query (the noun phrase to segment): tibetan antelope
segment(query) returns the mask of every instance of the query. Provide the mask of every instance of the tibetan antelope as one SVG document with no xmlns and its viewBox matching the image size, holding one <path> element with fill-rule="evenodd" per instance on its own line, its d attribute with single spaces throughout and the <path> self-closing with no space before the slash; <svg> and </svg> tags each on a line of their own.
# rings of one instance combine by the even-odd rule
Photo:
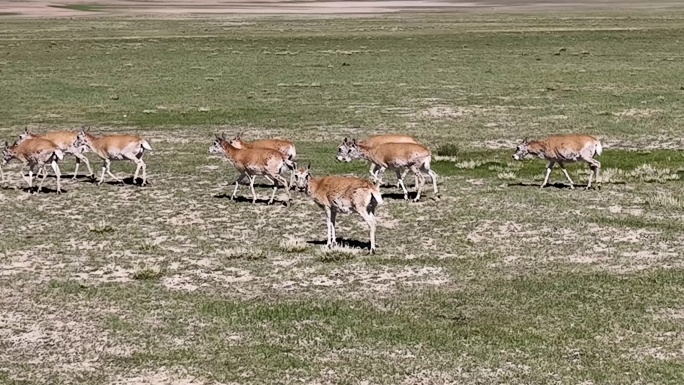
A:
<svg viewBox="0 0 684 385">
<path fill-rule="evenodd" d="M 79 167 L 81 162 L 84 162 L 89 172 L 88 177 L 94 177 L 94 174 L 87 157 L 82 154 L 86 147 L 78 148 L 74 146 L 78 133 L 69 131 L 56 131 L 43 134 L 35 134 L 28 131 L 27 127 L 24 133 L 20 134 L 17 143 L 21 143 L 25 140 L 33 138 L 41 138 L 51 141 L 59 147 L 65 155 L 73 155 L 76 159 L 76 165 L 73 177 L 72 179 L 76 179 L 77 177 Z"/>
<path fill-rule="evenodd" d="M 281 152 L 285 158 L 295 163 L 296 153 L 295 145 L 290 141 L 279 139 L 261 139 L 248 142 L 242 140 L 243 133 L 239 133 L 233 138 L 229 142 L 232 146 L 238 149 L 267 148 Z M 289 186 L 292 187 L 294 180 L 294 176 L 293 172 L 290 172 L 290 182 Z"/>
<path fill-rule="evenodd" d="M 424 172 L 431 176 L 435 196 L 438 197 L 437 178 L 437 174 L 430 168 L 431 158 L 431 151 L 421 144 L 409 143 L 388 143 L 370 147 L 359 144 L 356 140 L 348 141 L 345 139 L 339 147 L 341 151 L 337 154 L 344 161 L 349 162 L 355 159 L 364 159 L 368 160 L 379 168 L 376 174 L 381 175 L 387 169 L 394 170 L 398 180 L 398 184 L 402 189 L 404 193 L 404 199 L 408 200 L 408 192 L 404 184 L 403 180 L 409 171 L 413 172 L 417 180 L 416 187 L 416 196 L 414 201 L 419 201 L 425 180 Z"/>
<path fill-rule="evenodd" d="M 409 143 L 422 144 L 411 136 L 405 135 L 385 134 L 372 136 L 358 142 L 360 144 L 369 147 L 374 147 L 382 144 L 391 143 Z M 380 168 L 371 162 L 370 173 L 376 183 L 381 184 L 383 183 L 378 177 L 378 172 Z M 344 161 L 343 153 L 347 149 L 340 146 L 338 149 L 337 161 Z M 418 181 L 416 177 L 415 184 L 417 187 Z M 401 187 L 398 183 L 396 187 Z"/>
<path fill-rule="evenodd" d="M 90 150 L 103 160 L 102 174 L 98 185 L 102 185 L 106 173 L 112 178 L 121 183 L 124 182 L 112 174 L 110 168 L 112 160 L 129 160 L 135 163 L 137 167 L 133 177 L 134 184 L 136 182 L 140 171 L 142 170 L 142 181 L 141 186 L 146 186 L 146 165 L 142 158 L 145 151 L 151 151 L 152 149 L 149 143 L 138 135 L 110 135 L 98 137 L 91 134 L 86 129 L 82 129 L 77 135 L 74 146 L 78 148 L 87 146 Z"/>
<path fill-rule="evenodd" d="M 221 136 L 217 135 L 212 145 L 209 149 L 209 153 L 214 154 L 224 154 L 228 160 L 240 173 L 238 177 L 235 181 L 235 187 L 230 199 L 235 199 L 239 185 L 239 181 L 246 176 L 250 179 L 250 188 L 252 195 L 252 204 L 256 203 L 257 197 L 254 188 L 254 182 L 257 176 L 263 176 L 268 180 L 274 184 L 273 192 L 267 204 L 272 204 L 274 200 L 279 183 L 284 186 L 287 196 L 287 200 L 284 204 L 289 205 L 290 195 L 288 183 L 281 175 L 284 168 L 294 170 L 296 165 L 290 160 L 285 158 L 281 152 L 272 149 L 262 148 L 239 149 L 231 145 L 230 141 L 226 140 L 226 136 L 224 132 Z"/>
<path fill-rule="evenodd" d="M 368 180 L 356 177 L 331 176 L 316 178 L 311 177 L 311 165 L 309 164 L 306 169 L 300 169 L 295 172 L 295 181 L 298 189 L 307 193 L 314 201 L 320 207 L 327 213 L 327 244 L 330 248 L 336 245 L 336 236 L 335 229 L 337 213 L 344 213 L 355 212 L 361 215 L 370 228 L 370 252 L 374 253 L 376 249 L 375 244 L 375 236 L 377 221 L 375 215 L 375 208 L 382 204 L 383 200 L 378 186 Z"/>
<path fill-rule="evenodd" d="M 4 165 L 13 159 L 17 159 L 23 163 L 20 173 L 21 177 L 28 183 L 29 189 L 33 189 L 33 170 L 37 165 L 39 168 L 36 179 L 42 172 L 43 176 L 38 187 L 38 193 L 42 190 L 43 184 L 47 175 L 47 167 L 48 163 L 52 167 L 56 177 L 57 193 L 61 193 L 61 173 L 57 162 L 63 159 L 63 152 L 57 145 L 50 141 L 39 138 L 28 139 L 20 143 L 15 142 L 11 147 L 6 141 L 2 156 Z M 28 180 L 24 174 L 24 169 L 29 166 L 29 175 Z"/>
<path fill-rule="evenodd" d="M 549 162 L 546 170 L 546 174 L 543 182 L 541 188 L 546 186 L 553 167 L 558 164 L 570 184 L 570 188 L 574 190 L 574 184 L 565 167 L 566 163 L 584 162 L 588 163 L 590 170 L 587 189 L 591 188 L 592 177 L 595 177 L 597 183 L 599 183 L 599 171 L 602 164 L 592 157 L 602 154 L 602 146 L 599 140 L 589 135 L 583 135 L 571 134 L 569 135 L 558 135 L 552 136 L 540 141 L 529 141 L 526 137 L 521 144 L 517 146 L 516 151 L 512 158 L 515 160 L 521 160 L 528 155 L 537 156 Z"/>
</svg>

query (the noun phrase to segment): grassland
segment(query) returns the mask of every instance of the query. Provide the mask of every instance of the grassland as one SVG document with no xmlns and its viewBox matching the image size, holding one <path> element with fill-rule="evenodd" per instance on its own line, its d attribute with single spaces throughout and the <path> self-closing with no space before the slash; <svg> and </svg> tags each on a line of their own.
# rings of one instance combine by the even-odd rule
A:
<svg viewBox="0 0 684 385">
<path fill-rule="evenodd" d="M 150 186 L 93 185 L 83 178 L 63 185 L 67 194 L 27 194 L 13 167 L 4 167 L 11 179 L 0 192 L 0 382 L 9 384 L 314 383 L 449 384 L 675 384 L 684 382 L 683 170 L 682 47 L 684 13 L 555 15 L 437 14 L 343 18 L 91 19 L 65 20 L 4 20 L 0 32 L 0 136 L 12 140 L 26 125 L 37 131 L 90 125 L 95 133 L 135 132 L 147 137 L 155 150 L 147 156 Z M 349 246 L 328 251 L 319 244 L 325 237 L 324 213 L 299 193 L 290 207 L 225 200 L 236 172 L 207 152 L 214 133 L 241 131 L 248 137 L 280 136 L 296 140 L 300 162 L 311 161 L 317 174 L 368 173 L 364 163 L 339 164 L 333 157 L 340 139 L 384 132 L 412 133 L 434 149 L 442 198 L 436 201 L 429 190 L 421 203 L 406 203 L 387 186 L 386 204 L 379 209 L 378 255 L 367 255 L 367 231 L 358 217 L 342 216 L 337 231 Z M 510 159 L 517 140 L 559 132 L 584 132 L 601 137 L 607 146 L 601 159 L 605 181 L 601 190 L 568 190 L 557 171 L 553 188 L 539 189 L 544 167 L 539 160 L 515 163 Z M 113 172 L 122 176 L 133 171 L 132 165 L 114 163 Z M 570 172 L 581 183 L 589 173 L 583 166 Z M 61 166 L 67 177 L 74 168 L 70 159 Z M 256 191 L 264 198 L 271 189 L 261 188 Z"/>
</svg>

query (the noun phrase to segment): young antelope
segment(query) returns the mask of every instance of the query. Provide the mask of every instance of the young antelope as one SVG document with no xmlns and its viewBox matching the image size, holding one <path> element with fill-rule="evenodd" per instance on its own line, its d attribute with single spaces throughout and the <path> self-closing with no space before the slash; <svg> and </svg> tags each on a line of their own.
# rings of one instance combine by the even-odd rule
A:
<svg viewBox="0 0 684 385">
<path fill-rule="evenodd" d="M 300 169 L 295 172 L 295 181 L 300 191 L 306 191 L 307 195 L 313 199 L 315 203 L 325 211 L 327 226 L 327 246 L 332 247 L 336 245 L 336 235 L 335 230 L 337 213 L 357 212 L 370 227 L 370 252 L 374 253 L 376 249 L 375 237 L 377 222 L 375 215 L 375 210 L 383 201 L 379 187 L 365 179 L 354 177 L 330 176 L 315 178 L 311 176 L 311 165 L 309 164 L 306 169 Z"/>
</svg>

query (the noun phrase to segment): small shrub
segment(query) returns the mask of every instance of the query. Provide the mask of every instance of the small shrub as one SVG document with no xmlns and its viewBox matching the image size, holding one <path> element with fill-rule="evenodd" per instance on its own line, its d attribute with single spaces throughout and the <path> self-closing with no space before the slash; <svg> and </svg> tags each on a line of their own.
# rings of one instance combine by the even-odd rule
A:
<svg viewBox="0 0 684 385">
<path fill-rule="evenodd" d="M 517 179 L 517 175 L 514 173 L 510 171 L 505 171 L 497 174 L 497 179 L 504 180 L 513 180 Z"/>
<path fill-rule="evenodd" d="M 463 161 L 455 164 L 455 167 L 461 169 L 473 169 L 482 165 L 484 162 L 477 160 L 469 160 L 467 161 Z"/>
<path fill-rule="evenodd" d="M 307 247 L 306 243 L 304 241 L 296 239 L 289 239 L 286 241 L 282 241 L 279 245 L 280 249 L 285 252 L 290 253 L 300 253 L 305 251 Z"/>
<path fill-rule="evenodd" d="M 154 280 L 158 279 L 163 275 L 163 271 L 159 268 L 155 267 L 144 267 L 132 273 L 131 278 L 135 280 Z"/>
<path fill-rule="evenodd" d="M 111 226 L 107 224 L 106 224 L 103 219 L 99 224 L 98 226 L 91 226 L 89 230 L 92 232 L 99 234 L 110 233 L 115 231 L 115 229 Z"/>
<path fill-rule="evenodd" d="M 650 207 L 658 207 L 672 209 L 680 209 L 684 208 L 684 200 L 678 197 L 673 195 L 669 192 L 659 191 L 654 194 L 650 195 L 646 200 L 646 204 Z"/>
<path fill-rule="evenodd" d="M 438 148 L 436 152 L 438 156 L 443 156 L 454 157 L 458 155 L 458 148 L 456 144 L 454 143 L 449 142 L 441 144 Z"/>
<path fill-rule="evenodd" d="M 139 249 L 142 251 L 146 252 L 150 252 L 154 251 L 158 249 L 158 245 L 148 242 L 144 242 L 140 244 Z"/>
<path fill-rule="evenodd" d="M 661 168 L 663 169 L 656 168 L 649 164 L 642 164 L 633 170 L 625 174 L 629 179 L 641 181 L 646 182 L 656 182 L 663 183 L 669 180 L 679 180 L 679 175 L 673 172 L 668 168 Z"/>
<path fill-rule="evenodd" d="M 333 262 L 343 262 L 353 260 L 358 253 L 362 251 L 361 249 L 357 248 L 352 248 L 342 247 L 338 246 L 331 248 L 324 246 L 320 250 L 315 259 L 320 262 L 324 262 L 328 263 Z"/>
<path fill-rule="evenodd" d="M 604 170 L 602 169 L 599 176 L 601 183 L 624 183 L 626 178 L 624 170 L 622 170 L 615 168 L 608 168 Z"/>
<path fill-rule="evenodd" d="M 260 260 L 266 258 L 266 254 L 263 250 L 251 248 L 238 247 L 238 248 L 233 249 L 226 252 L 225 257 L 230 260 L 242 259 L 243 260 Z"/>
</svg>

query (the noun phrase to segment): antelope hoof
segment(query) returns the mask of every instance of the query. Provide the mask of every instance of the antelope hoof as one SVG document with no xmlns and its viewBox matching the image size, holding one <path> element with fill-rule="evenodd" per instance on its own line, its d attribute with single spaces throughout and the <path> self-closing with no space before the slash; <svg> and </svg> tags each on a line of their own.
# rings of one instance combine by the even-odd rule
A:
<svg viewBox="0 0 684 385">
<path fill-rule="evenodd" d="M 571 190 L 574 190 L 574 188 L 575 190 L 574 185 L 571 184 L 570 187 Z"/>
<path fill-rule="evenodd" d="M 376 249 L 370 249 L 370 250 L 369 254 L 373 255 L 376 254 Z"/>
<path fill-rule="evenodd" d="M 414 202 L 419 202 L 420 198 L 421 197 L 417 197 L 412 200 Z"/>
</svg>

